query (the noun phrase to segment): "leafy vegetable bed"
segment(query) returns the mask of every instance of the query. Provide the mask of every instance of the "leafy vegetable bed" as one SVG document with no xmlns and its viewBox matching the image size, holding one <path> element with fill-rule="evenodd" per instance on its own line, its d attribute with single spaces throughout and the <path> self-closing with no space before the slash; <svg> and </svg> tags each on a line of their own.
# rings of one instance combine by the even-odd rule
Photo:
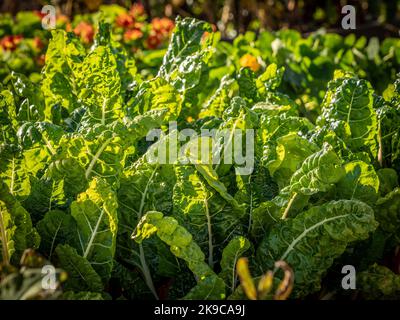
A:
<svg viewBox="0 0 400 320">
<path fill-rule="evenodd" d="M 0 125 L 2 130 L 0 150 L 0 232 L 1 242 L 0 297 L 5 298 L 128 299 L 223 299 L 248 298 L 271 299 L 350 296 L 353 292 L 342 289 L 342 266 L 351 264 L 357 272 L 357 289 L 361 298 L 400 298 L 399 264 L 389 263 L 399 246 L 400 214 L 400 79 L 395 79 L 398 63 L 399 40 L 390 38 L 383 46 L 352 37 L 316 34 L 304 39 L 294 31 L 283 31 L 275 35 L 265 32 L 256 37 L 251 33 L 238 37 L 233 44 L 220 41 L 208 23 L 187 18 L 178 20 L 161 66 L 155 74 L 137 67 L 134 57 L 111 36 L 109 23 L 101 23 L 92 47 L 88 51 L 76 36 L 61 30 L 52 31 L 41 80 L 37 85 L 20 73 L 13 72 L 4 80 L 0 98 Z M 191 159 L 199 155 L 191 153 L 190 144 L 203 142 L 216 144 L 218 153 L 226 155 L 227 144 L 221 144 L 222 133 L 237 130 L 247 136 L 254 131 L 254 169 L 249 173 L 240 173 L 240 162 L 209 164 L 195 161 L 189 164 L 163 163 L 152 159 L 156 147 L 172 144 L 178 133 L 167 125 L 176 120 L 178 130 L 191 129 L 198 133 L 203 129 L 215 129 L 215 138 L 201 137 L 179 145 Z M 49 263 L 55 266 L 61 289 L 43 290 L 40 267 Z M 147 142 L 146 135 L 153 129 L 161 129 L 165 133 L 156 143 Z M 257 290 L 247 268 L 260 284 Z"/>
</svg>

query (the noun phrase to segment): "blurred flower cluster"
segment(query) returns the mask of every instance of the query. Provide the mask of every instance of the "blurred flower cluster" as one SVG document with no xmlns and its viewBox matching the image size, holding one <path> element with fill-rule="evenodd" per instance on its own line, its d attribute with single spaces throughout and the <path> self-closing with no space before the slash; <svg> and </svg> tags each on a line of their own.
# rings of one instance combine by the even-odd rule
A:
<svg viewBox="0 0 400 320">
<path fill-rule="evenodd" d="M 98 12 L 87 14 L 77 14 L 71 19 L 58 11 L 56 18 L 56 28 L 65 30 L 73 33 L 89 48 L 92 44 L 97 31 L 98 20 L 104 20 L 112 25 L 114 37 L 129 51 L 135 53 L 139 51 L 148 50 L 164 49 L 167 45 L 175 23 L 170 19 L 163 17 L 156 17 L 149 20 L 143 5 L 135 2 L 129 9 L 115 5 L 102 5 Z M 46 15 L 36 10 L 34 11 L 21 11 L 14 17 L 8 14 L 0 14 L 0 64 L 7 65 L 15 70 L 23 69 L 27 73 L 35 72 L 38 74 L 44 63 L 47 46 L 52 33 L 42 28 L 42 20 Z"/>
<path fill-rule="evenodd" d="M 14 51 L 23 38 L 23 36 L 21 35 L 6 35 L 8 36 L 4 36 L 0 41 L 0 47 L 3 49 L 1 50 L 10 51 Z"/>
<path fill-rule="evenodd" d="M 123 34 L 122 39 L 124 43 L 133 47 L 133 49 L 141 48 L 150 49 L 156 49 L 167 43 L 174 27 L 174 22 L 167 18 L 153 18 L 150 23 L 146 23 L 147 17 L 143 5 L 139 4 L 134 4 L 129 11 L 119 14 L 115 20 L 116 34 L 121 33 Z"/>
</svg>

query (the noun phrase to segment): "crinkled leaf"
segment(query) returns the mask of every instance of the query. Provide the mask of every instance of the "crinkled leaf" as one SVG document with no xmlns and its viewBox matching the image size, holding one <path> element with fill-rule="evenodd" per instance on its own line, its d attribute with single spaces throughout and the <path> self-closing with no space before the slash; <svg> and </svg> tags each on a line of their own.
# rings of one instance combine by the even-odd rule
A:
<svg viewBox="0 0 400 320">
<path fill-rule="evenodd" d="M 250 249 L 251 245 L 249 240 L 242 236 L 239 236 L 232 239 L 223 250 L 222 255 L 221 262 L 220 260 L 221 271 L 219 275 L 225 282 L 228 288 L 233 292 L 236 287 L 237 282 L 236 265 L 238 260 L 246 251 Z"/>
<path fill-rule="evenodd" d="M 290 188 L 291 192 L 301 193 L 305 195 L 311 195 L 318 192 L 326 192 L 332 185 L 340 180 L 344 173 L 339 157 L 335 153 L 330 145 L 325 144 L 321 150 L 311 155 L 305 159 L 301 166 L 293 175 L 290 182 Z"/>
<path fill-rule="evenodd" d="M 177 221 L 171 217 L 164 217 L 162 213 L 153 211 L 143 216 L 136 228 L 133 237 L 139 243 L 156 233 L 160 239 L 170 246 L 172 253 L 179 258 L 185 260 L 189 268 L 196 277 L 197 284 L 185 297 L 185 299 L 221 299 L 225 298 L 225 286 L 223 280 L 217 276 L 214 272 L 204 261 L 205 257 L 199 246 L 193 241 L 192 236 L 186 229 L 179 225 Z"/>
<path fill-rule="evenodd" d="M 110 278 L 113 262 L 116 245 L 117 227 L 118 222 L 117 211 L 118 204 L 116 196 L 107 183 L 99 178 L 95 178 L 90 183 L 88 190 L 78 196 L 78 200 L 71 204 L 71 214 L 76 221 L 77 227 L 77 234 L 79 242 L 79 247 L 78 251 L 93 267 L 105 282 Z"/>
<path fill-rule="evenodd" d="M 362 272 L 357 275 L 357 288 L 361 291 L 363 298 L 368 299 L 376 300 L 380 299 L 389 300 L 398 300 L 400 296 L 400 275 L 398 275 L 393 272 L 387 267 L 376 264 L 374 264 L 366 270 Z"/>
<path fill-rule="evenodd" d="M 72 247 L 68 245 L 63 245 L 59 244 L 56 248 L 55 251 L 59 260 L 60 266 L 68 273 L 68 278 L 65 284 L 65 290 L 82 291 L 100 292 L 103 290 L 103 286 L 102 281 L 100 277 L 93 268 L 89 261 L 78 254 L 76 250 Z"/>
<path fill-rule="evenodd" d="M 365 151 L 370 153 L 374 158 L 377 153 L 377 117 L 373 107 L 373 91 L 370 84 L 367 81 L 354 78 L 337 78 L 329 83 L 327 92 L 324 99 L 322 113 L 317 122 L 320 126 L 328 126 L 346 143 L 353 152 Z"/>
<path fill-rule="evenodd" d="M 2 254 L 3 260 L 8 260 L 5 253 L 7 250 L 7 255 L 11 262 L 18 261 L 25 249 L 30 248 L 36 248 L 39 246 L 40 238 L 36 230 L 32 225 L 32 222 L 29 214 L 15 198 L 10 194 L 7 186 L 4 182 L 0 181 L 0 196 L 2 215 L 2 233 L 1 237 L 2 241 L 2 248 L 7 248 Z"/>
<path fill-rule="evenodd" d="M 295 276 L 294 297 L 303 296 L 318 290 L 321 284 L 321 278 L 332 264 L 334 260 L 341 255 L 350 243 L 368 238 L 370 232 L 374 231 L 377 226 L 372 208 L 362 202 L 354 200 L 342 200 L 338 201 L 332 201 L 320 206 L 315 206 L 291 219 L 282 222 L 273 227 L 270 232 L 266 235 L 257 250 L 257 256 L 262 270 L 273 270 L 275 261 L 282 260 L 288 263 L 293 269 Z"/>
<path fill-rule="evenodd" d="M 46 253 L 50 260 L 58 244 L 65 244 L 74 245 L 74 241 L 76 237 L 76 223 L 74 219 L 71 215 L 59 210 L 53 210 L 46 213 L 43 219 L 37 223 L 37 229 L 39 233 L 41 238 L 40 247 L 41 252 Z"/>
<path fill-rule="evenodd" d="M 352 161 L 343 166 L 345 174 L 337 184 L 337 199 L 356 199 L 364 202 L 372 206 L 376 201 L 378 197 L 379 183 L 379 178 L 372 165 L 370 165 L 362 161 Z"/>
</svg>

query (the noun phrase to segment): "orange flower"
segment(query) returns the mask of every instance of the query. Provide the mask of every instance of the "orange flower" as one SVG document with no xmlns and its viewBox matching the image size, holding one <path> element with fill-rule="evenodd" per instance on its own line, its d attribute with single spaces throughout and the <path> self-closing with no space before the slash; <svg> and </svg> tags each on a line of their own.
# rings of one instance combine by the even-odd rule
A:
<svg viewBox="0 0 400 320">
<path fill-rule="evenodd" d="M 116 24 L 118 27 L 127 28 L 131 27 L 134 23 L 134 19 L 133 17 L 126 13 L 121 13 L 116 19 Z"/>
<path fill-rule="evenodd" d="M 39 57 L 38 56 L 36 61 L 39 66 L 41 66 L 45 65 L 45 54 L 41 54 Z"/>
<path fill-rule="evenodd" d="M 175 27 L 174 22 L 170 19 L 164 17 L 164 18 L 161 19 L 161 25 L 163 29 L 166 33 L 171 33 L 174 28 Z"/>
<path fill-rule="evenodd" d="M 72 23 L 67 23 L 65 27 L 65 30 L 68 32 L 72 32 L 73 30 L 71 24 Z"/>
<path fill-rule="evenodd" d="M 159 40 L 160 43 L 165 40 L 166 40 L 170 37 L 171 33 L 175 26 L 173 21 L 167 18 L 154 18 L 151 22 L 151 33 L 156 36 Z M 148 41 L 153 41 L 155 44 L 156 40 L 152 38 L 152 39 Z M 158 43 L 157 47 L 160 44 Z"/>
<path fill-rule="evenodd" d="M 208 38 L 211 33 L 207 31 L 205 31 L 202 36 L 201 40 L 202 42 L 206 40 Z"/>
<path fill-rule="evenodd" d="M 67 25 L 69 23 L 69 19 L 66 15 L 60 14 L 59 16 L 58 14 L 56 20 L 57 24 L 63 25 Z"/>
<path fill-rule="evenodd" d="M 135 22 L 133 26 L 134 30 L 135 29 L 141 30 L 144 26 L 144 23 L 140 22 Z"/>
<path fill-rule="evenodd" d="M 161 19 L 159 18 L 153 18 L 151 22 L 151 26 L 153 30 L 158 31 L 160 31 L 162 28 L 161 23 Z"/>
<path fill-rule="evenodd" d="M 174 28 L 174 22 L 171 20 L 167 18 L 154 18 L 151 23 L 152 29 L 158 33 L 162 34 L 163 36 L 167 35 L 171 34 L 170 33 Z"/>
<path fill-rule="evenodd" d="M 134 41 L 143 37 L 143 33 L 139 30 L 135 29 L 131 29 L 133 30 L 128 30 L 124 33 L 123 37 L 125 42 L 129 42 Z"/>
<path fill-rule="evenodd" d="M 246 54 L 241 57 L 239 62 L 241 67 L 247 67 L 251 69 L 252 71 L 257 72 L 260 68 L 261 67 L 257 60 L 258 59 L 250 54 Z"/>
<path fill-rule="evenodd" d="M 94 29 L 92 25 L 84 21 L 81 21 L 73 30 L 73 32 L 81 38 L 84 43 L 90 43 L 93 41 L 94 33 Z"/>
<path fill-rule="evenodd" d="M 139 3 L 134 3 L 131 8 L 130 10 L 130 14 L 135 18 L 140 17 L 138 16 L 143 16 L 145 13 L 145 9 L 143 5 Z"/>
<path fill-rule="evenodd" d="M 10 51 L 14 51 L 23 38 L 22 35 L 9 35 L 11 36 L 6 36 L 1 39 L 0 42 L 0 47 L 4 48 L 3 49 L 3 50 Z"/>
<path fill-rule="evenodd" d="M 161 41 L 160 37 L 156 34 L 153 31 L 146 40 L 146 44 L 147 48 L 151 49 L 155 49 L 160 45 Z"/>
</svg>

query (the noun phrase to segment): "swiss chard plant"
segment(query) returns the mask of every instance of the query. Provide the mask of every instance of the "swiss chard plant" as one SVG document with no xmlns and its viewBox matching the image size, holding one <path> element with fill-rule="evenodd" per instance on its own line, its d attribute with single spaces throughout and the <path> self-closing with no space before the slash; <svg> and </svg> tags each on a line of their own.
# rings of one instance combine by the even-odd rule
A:
<svg viewBox="0 0 400 320">
<path fill-rule="evenodd" d="M 22 294 L 14 297 L 7 289 L 13 277 L 24 278 L 27 266 L 23 258 L 25 249 L 33 249 L 43 259 L 35 267 L 48 263 L 59 271 L 57 298 L 68 299 L 261 299 L 322 297 L 326 294 L 345 295 L 335 277 L 345 263 L 354 265 L 360 276 L 360 296 L 367 298 L 396 298 L 400 291 L 399 274 L 383 262 L 400 246 L 400 130 L 400 77 L 385 88 L 376 90 L 361 74 L 366 57 L 360 56 L 356 70 L 347 69 L 348 55 L 355 54 L 348 39 L 334 63 L 331 57 L 335 41 L 331 36 L 302 39 L 294 32 L 280 32 L 271 47 L 272 35 L 263 32 L 257 40 L 249 34 L 237 38 L 232 45 L 222 42 L 208 23 L 188 18 L 177 18 L 174 32 L 159 69 L 154 75 L 140 71 L 133 56 L 113 38 L 109 24 L 101 22 L 92 46 L 88 50 L 75 35 L 61 30 L 53 30 L 40 82 L 33 83 L 21 73 L 12 72 L 2 85 L 0 95 L 0 262 L 0 297 L 27 298 Z M 172 150 L 175 139 L 184 128 L 199 135 L 188 142 L 178 138 L 178 147 L 184 151 L 178 157 L 194 160 L 203 155 L 221 158 L 219 163 L 164 161 L 154 155 L 160 146 Z M 237 146 L 236 132 L 247 138 L 252 131 L 252 170 L 246 172 L 239 161 L 225 161 Z M 263 62 L 258 68 L 242 67 L 238 58 L 246 53 L 260 54 Z M 158 140 L 149 141 L 148 133 L 155 130 L 161 134 Z M 329 79 L 318 78 L 326 67 L 332 71 Z M 201 136 L 204 129 L 215 131 L 213 137 Z M 291 289 L 282 290 L 289 273 Z M 250 272 L 260 283 L 256 291 Z M 295 47 L 292 37 L 302 45 Z M 319 46 L 327 49 L 319 55 Z"/>
</svg>

